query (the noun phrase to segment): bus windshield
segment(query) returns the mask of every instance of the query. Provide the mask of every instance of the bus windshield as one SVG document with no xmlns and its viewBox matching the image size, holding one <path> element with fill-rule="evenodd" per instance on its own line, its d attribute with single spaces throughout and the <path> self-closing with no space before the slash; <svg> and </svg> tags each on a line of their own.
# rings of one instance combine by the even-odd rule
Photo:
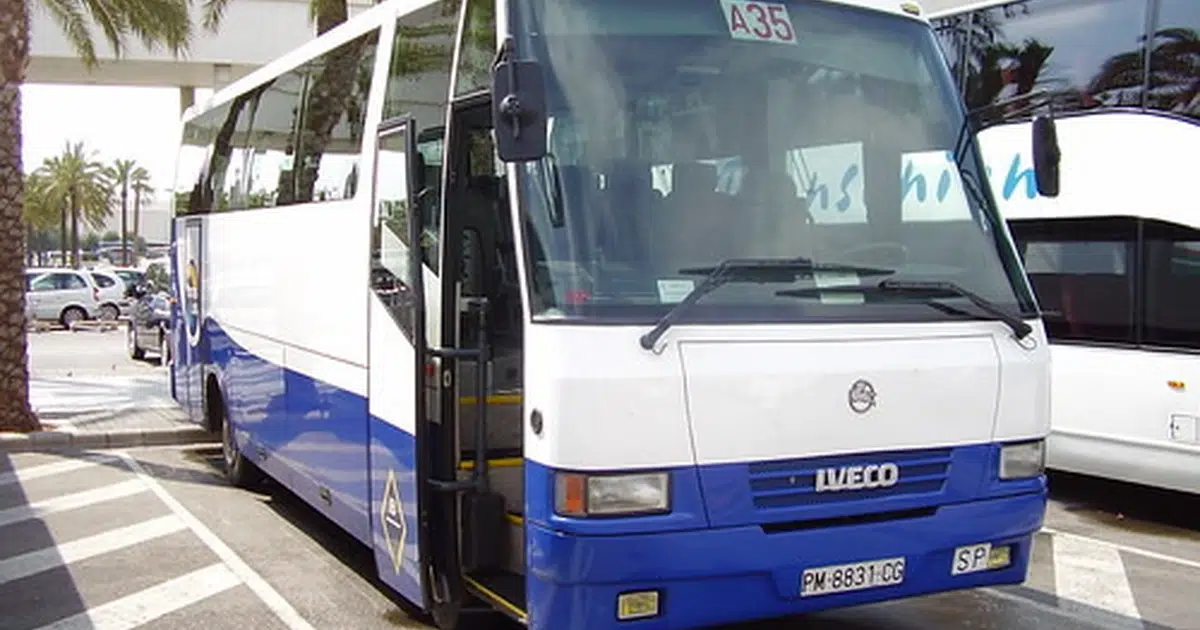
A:
<svg viewBox="0 0 1200 630">
<path fill-rule="evenodd" d="M 539 319 L 653 321 L 703 281 L 703 270 L 731 258 L 806 258 L 822 265 L 868 267 L 876 273 L 798 274 L 795 288 L 773 283 L 730 283 L 708 295 L 688 315 L 694 321 L 905 321 L 952 317 L 916 295 L 845 291 L 845 285 L 877 283 L 880 271 L 897 280 L 950 281 L 1014 313 L 1028 316 L 1036 311 L 995 208 L 973 143 L 960 161 L 954 150 L 964 115 L 932 31 L 918 20 L 832 3 L 793 0 L 779 3 L 739 0 L 517 0 L 513 10 L 518 56 L 541 62 L 547 86 L 547 157 L 517 166 L 534 317 Z M 791 290 L 831 286 L 842 285 L 838 292 Z"/>
</svg>

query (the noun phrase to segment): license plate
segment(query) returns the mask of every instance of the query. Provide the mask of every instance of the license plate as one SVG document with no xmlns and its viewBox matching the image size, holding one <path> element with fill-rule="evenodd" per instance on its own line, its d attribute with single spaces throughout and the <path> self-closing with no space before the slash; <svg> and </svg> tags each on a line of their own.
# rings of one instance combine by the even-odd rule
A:
<svg viewBox="0 0 1200 630">
<path fill-rule="evenodd" d="M 821 595 L 868 589 L 899 584 L 904 580 L 905 558 L 897 557 L 863 562 L 810 568 L 803 571 L 801 578 L 801 596 Z"/>
</svg>

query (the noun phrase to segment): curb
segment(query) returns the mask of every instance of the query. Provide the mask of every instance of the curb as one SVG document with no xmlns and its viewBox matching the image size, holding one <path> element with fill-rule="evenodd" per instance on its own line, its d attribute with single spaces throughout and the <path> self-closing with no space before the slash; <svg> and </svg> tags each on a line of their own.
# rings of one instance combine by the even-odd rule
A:
<svg viewBox="0 0 1200 630">
<path fill-rule="evenodd" d="M 219 435 L 199 427 L 184 427 L 161 429 L 131 429 L 102 432 L 73 432 L 52 430 L 25 434 L 19 433 L 0 433 L 0 452 L 34 452 L 55 451 L 84 448 L 89 449 L 122 448 L 150 446 L 182 445 L 203 442 L 219 441 Z"/>
</svg>

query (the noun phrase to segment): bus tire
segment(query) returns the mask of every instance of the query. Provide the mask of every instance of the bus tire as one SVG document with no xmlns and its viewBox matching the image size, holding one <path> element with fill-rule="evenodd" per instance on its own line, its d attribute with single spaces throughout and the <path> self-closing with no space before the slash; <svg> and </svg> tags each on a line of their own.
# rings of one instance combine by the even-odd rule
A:
<svg viewBox="0 0 1200 630">
<path fill-rule="evenodd" d="M 222 454 L 228 481 L 234 486 L 242 488 L 251 488 L 259 484 L 263 479 L 263 472 L 241 452 L 234 437 L 232 423 L 227 421 L 226 407 L 218 387 L 211 380 L 207 387 L 206 402 L 209 426 L 221 431 Z"/>
</svg>

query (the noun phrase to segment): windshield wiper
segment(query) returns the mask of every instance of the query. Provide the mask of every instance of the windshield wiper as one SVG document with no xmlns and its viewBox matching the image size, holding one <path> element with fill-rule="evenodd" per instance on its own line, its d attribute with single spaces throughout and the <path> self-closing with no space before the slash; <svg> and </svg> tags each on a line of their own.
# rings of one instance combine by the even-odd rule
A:
<svg viewBox="0 0 1200 630">
<path fill-rule="evenodd" d="M 681 274 L 706 274 L 704 280 L 692 290 L 676 305 L 660 318 L 652 329 L 640 337 L 640 346 L 650 351 L 663 333 L 689 308 L 703 297 L 725 283 L 733 281 L 763 283 L 793 283 L 800 274 L 822 271 L 856 273 L 866 275 L 890 275 L 894 270 L 843 265 L 816 263 L 806 257 L 787 258 L 726 259 L 714 267 L 680 269 Z"/>
<path fill-rule="evenodd" d="M 1018 316 L 1009 312 L 978 294 L 949 281 L 921 281 L 886 279 L 873 286 L 843 286 L 824 288 L 778 291 L 775 295 L 797 297 L 823 293 L 834 293 L 843 292 L 862 293 L 874 290 L 884 292 L 932 294 L 930 299 L 935 299 L 937 294 L 949 294 L 966 298 L 981 310 L 1010 327 L 1018 340 L 1023 339 L 1032 332 L 1032 327 Z M 961 312 L 949 306 L 934 302 L 928 303 L 940 309 Z"/>
</svg>

